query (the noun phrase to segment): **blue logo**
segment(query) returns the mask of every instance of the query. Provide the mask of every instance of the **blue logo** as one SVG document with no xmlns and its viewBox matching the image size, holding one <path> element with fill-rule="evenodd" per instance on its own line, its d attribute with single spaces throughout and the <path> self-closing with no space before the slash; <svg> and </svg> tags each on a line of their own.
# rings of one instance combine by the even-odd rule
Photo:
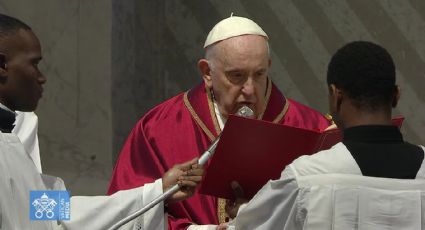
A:
<svg viewBox="0 0 425 230">
<path fill-rule="evenodd" d="M 68 191 L 60 190 L 38 190 L 34 191 L 30 191 L 30 220 L 70 220 L 70 196 Z"/>
</svg>

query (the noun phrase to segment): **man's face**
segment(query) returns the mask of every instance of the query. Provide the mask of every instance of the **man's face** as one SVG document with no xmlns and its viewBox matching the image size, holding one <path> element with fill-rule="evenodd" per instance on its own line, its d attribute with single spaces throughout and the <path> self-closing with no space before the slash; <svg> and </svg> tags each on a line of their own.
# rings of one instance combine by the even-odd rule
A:
<svg viewBox="0 0 425 230">
<path fill-rule="evenodd" d="M 210 69 L 208 74 L 204 74 L 204 80 L 208 88 L 212 89 L 214 96 L 219 108 L 220 113 L 227 118 L 229 114 L 236 113 L 239 108 L 246 105 L 252 109 L 257 117 L 265 110 L 266 106 L 265 96 L 267 88 L 268 70 L 271 63 L 269 56 L 267 43 L 264 37 L 253 35 L 245 35 L 228 39 L 215 44 L 212 51 L 211 58 L 207 57 Z"/>
<path fill-rule="evenodd" d="M 1 102 L 9 108 L 13 110 L 28 111 L 33 111 L 35 110 L 42 95 L 43 90 L 42 86 L 47 80 L 38 68 L 38 64 L 42 57 L 41 54 L 41 47 L 38 39 L 32 31 L 21 29 L 15 34 L 10 36 L 7 41 L 4 41 L 3 44 L 7 44 L 5 56 L 6 64 L 3 72 L 2 73 L 2 80 Z"/>
</svg>

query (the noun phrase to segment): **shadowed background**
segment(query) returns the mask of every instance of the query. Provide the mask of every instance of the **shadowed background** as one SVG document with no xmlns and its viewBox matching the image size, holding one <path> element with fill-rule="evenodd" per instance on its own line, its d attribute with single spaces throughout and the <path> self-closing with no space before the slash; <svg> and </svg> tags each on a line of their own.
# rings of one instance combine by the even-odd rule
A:
<svg viewBox="0 0 425 230">
<path fill-rule="evenodd" d="M 327 109 L 326 68 L 332 54 L 345 43 L 356 40 L 368 40 L 382 45 L 388 49 L 396 62 L 398 82 L 402 91 L 402 97 L 394 115 L 405 115 L 406 120 L 402 130 L 407 140 L 416 143 L 425 143 L 425 92 L 423 83 L 425 79 L 425 1 L 419 0 L 394 1 L 386 0 L 273 0 L 265 1 L 243 0 L 177 0 L 173 1 L 161 0 L 37 0 L 0 0 L 0 12 L 19 18 L 31 26 L 41 40 L 44 58 L 40 66 L 48 79 L 42 100 L 36 112 L 39 116 L 39 133 L 43 172 L 62 177 L 73 194 L 105 194 L 115 160 L 130 130 L 144 113 L 160 102 L 192 87 L 201 80 L 196 64 L 203 54 L 202 47 L 207 34 L 215 23 L 231 14 L 248 17 L 257 22 L 269 34 L 272 59 L 271 78 L 286 95 L 326 114 Z"/>
</svg>

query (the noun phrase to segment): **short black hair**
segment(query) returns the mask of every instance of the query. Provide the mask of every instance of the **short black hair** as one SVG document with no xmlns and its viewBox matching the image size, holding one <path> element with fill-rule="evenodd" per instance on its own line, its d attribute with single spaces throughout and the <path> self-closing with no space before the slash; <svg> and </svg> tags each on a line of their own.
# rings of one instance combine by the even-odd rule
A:
<svg viewBox="0 0 425 230">
<path fill-rule="evenodd" d="M 15 33 L 21 29 L 30 30 L 31 30 L 31 27 L 30 27 L 26 24 L 18 19 L 2 14 L 0 14 L 0 37 L 4 37 L 15 34 Z"/>
<path fill-rule="evenodd" d="M 395 82 L 395 66 L 392 58 L 388 51 L 382 47 L 371 42 L 363 41 L 356 41 L 347 44 L 338 50 L 333 56 L 328 66 L 327 79 L 328 85 L 333 84 L 338 88 L 347 93 L 349 97 L 357 107 L 374 110 L 391 105 L 394 95 L 396 87 Z"/>
</svg>

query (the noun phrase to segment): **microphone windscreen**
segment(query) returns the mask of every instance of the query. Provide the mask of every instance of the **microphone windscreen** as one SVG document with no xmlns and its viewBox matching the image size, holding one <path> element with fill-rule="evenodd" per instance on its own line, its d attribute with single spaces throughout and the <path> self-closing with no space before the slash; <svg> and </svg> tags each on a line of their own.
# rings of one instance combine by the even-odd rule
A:
<svg viewBox="0 0 425 230">
<path fill-rule="evenodd" d="M 253 110 L 249 108 L 250 107 L 243 105 L 245 106 L 243 106 L 239 109 L 235 115 L 242 117 L 249 118 L 254 118 L 254 114 Z"/>
</svg>

